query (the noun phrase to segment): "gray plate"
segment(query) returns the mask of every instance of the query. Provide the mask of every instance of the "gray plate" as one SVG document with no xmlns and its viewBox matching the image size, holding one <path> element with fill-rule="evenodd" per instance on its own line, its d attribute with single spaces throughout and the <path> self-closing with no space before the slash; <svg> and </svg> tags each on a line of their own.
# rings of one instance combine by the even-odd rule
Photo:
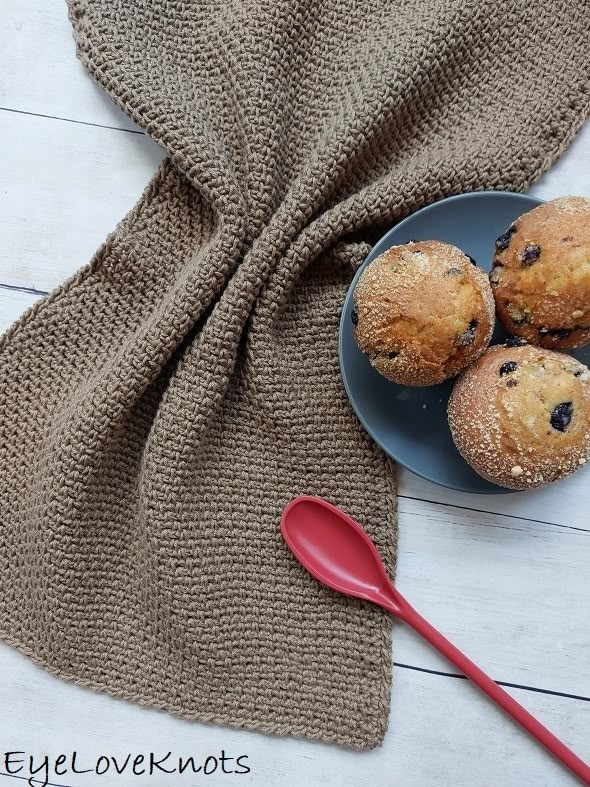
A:
<svg viewBox="0 0 590 787">
<path fill-rule="evenodd" d="M 519 216 L 539 204 L 541 200 L 515 193 L 490 191 L 465 194 L 444 199 L 420 210 L 399 223 L 377 243 L 358 270 L 347 294 L 341 317 L 339 343 L 340 367 L 346 391 L 353 407 L 365 429 L 387 454 L 411 471 L 428 480 L 449 488 L 472 493 L 501 493 L 510 491 L 482 479 L 461 457 L 453 444 L 447 421 L 446 408 L 452 385 L 452 380 L 437 386 L 418 388 L 395 385 L 376 372 L 356 344 L 352 330 L 352 292 L 360 274 L 368 263 L 392 246 L 415 240 L 441 240 L 455 245 L 471 256 L 486 270 L 490 271 L 495 240 Z M 571 353 L 585 364 L 590 364 L 590 345 Z M 491 343 L 503 342 L 507 334 L 497 326 Z"/>
</svg>

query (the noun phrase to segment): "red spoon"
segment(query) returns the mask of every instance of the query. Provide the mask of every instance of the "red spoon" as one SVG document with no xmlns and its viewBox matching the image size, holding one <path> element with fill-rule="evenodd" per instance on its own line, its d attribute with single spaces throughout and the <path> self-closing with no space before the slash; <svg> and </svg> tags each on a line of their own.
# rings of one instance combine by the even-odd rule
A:
<svg viewBox="0 0 590 787">
<path fill-rule="evenodd" d="M 334 506 L 319 498 L 303 496 L 292 500 L 284 510 L 281 521 L 281 529 L 284 539 L 295 556 L 309 572 L 321 582 L 342 593 L 364 599 L 380 605 L 412 627 L 478 686 L 567 767 L 586 785 L 590 785 L 590 768 L 554 735 L 416 612 L 394 586 L 389 578 L 373 542 L 358 523 Z"/>
</svg>

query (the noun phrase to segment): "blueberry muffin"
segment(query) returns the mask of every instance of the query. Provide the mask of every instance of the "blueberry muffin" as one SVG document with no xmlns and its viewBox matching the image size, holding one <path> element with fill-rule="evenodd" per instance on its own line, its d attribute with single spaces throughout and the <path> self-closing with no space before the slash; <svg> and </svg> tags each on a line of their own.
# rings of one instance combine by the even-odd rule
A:
<svg viewBox="0 0 590 787">
<path fill-rule="evenodd" d="M 564 197 L 543 204 L 520 217 L 496 241 L 496 249 L 490 279 L 494 294 L 498 316 L 507 331 L 524 338 L 531 343 L 550 348 L 564 349 L 582 346 L 590 341 L 590 199 L 582 197 Z"/>
<path fill-rule="evenodd" d="M 518 339 L 505 345 L 491 347 L 461 375 L 455 384 L 448 405 L 449 424 L 454 441 L 463 458 L 482 476 L 492 482 L 514 490 L 541 486 L 560 479 L 574 472 L 588 461 L 590 450 L 590 372 L 587 367 L 568 355 L 528 345 Z"/>
<path fill-rule="evenodd" d="M 494 302 L 486 274 L 466 255 L 454 246 L 436 241 L 413 241 L 403 245 L 392 247 L 369 264 L 362 273 L 355 288 L 352 317 L 356 342 L 378 372 L 396 383 L 414 386 L 426 386 L 436 384 L 456 375 L 462 368 L 479 356 L 488 345 L 494 326 Z"/>
</svg>

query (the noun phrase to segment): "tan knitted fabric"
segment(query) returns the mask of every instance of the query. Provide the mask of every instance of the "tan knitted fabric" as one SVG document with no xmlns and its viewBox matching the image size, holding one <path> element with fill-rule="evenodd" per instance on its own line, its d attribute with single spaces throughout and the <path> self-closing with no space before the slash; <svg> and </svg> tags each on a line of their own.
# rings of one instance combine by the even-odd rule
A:
<svg viewBox="0 0 590 787">
<path fill-rule="evenodd" d="M 588 3 L 516 0 L 360 0 L 209 2 L 193 0 L 69 0 L 80 58 L 114 100 L 169 153 L 138 204 L 83 271 L 31 310 L 0 341 L 0 636 L 55 673 L 91 687 L 190 718 L 366 748 L 379 744 L 387 726 L 390 679 L 390 620 L 380 611 L 322 588 L 297 564 L 279 538 L 280 510 L 297 493 L 319 493 L 366 524 L 393 571 L 396 533 L 393 470 L 359 427 L 343 394 L 336 361 L 339 309 L 353 270 L 377 234 L 411 210 L 451 193 L 482 188 L 523 189 L 547 167 L 571 139 L 588 109 Z"/>
</svg>

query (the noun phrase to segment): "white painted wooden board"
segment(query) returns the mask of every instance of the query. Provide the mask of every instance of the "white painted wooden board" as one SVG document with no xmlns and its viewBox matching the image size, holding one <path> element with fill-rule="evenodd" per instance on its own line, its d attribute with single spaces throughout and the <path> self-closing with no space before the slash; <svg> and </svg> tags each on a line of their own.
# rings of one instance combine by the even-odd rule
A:
<svg viewBox="0 0 590 787">
<path fill-rule="evenodd" d="M 496 679 L 513 683 L 590 697 L 590 671 L 588 667 L 590 649 L 588 559 L 590 552 L 590 530 L 581 530 L 405 499 L 401 499 L 398 588 L 427 618 Z M 400 627 L 395 639 L 394 654 L 395 661 L 443 671 L 453 671 L 443 659 L 405 627 Z"/>
<path fill-rule="evenodd" d="M 38 300 L 40 296 L 18 290 L 0 286 L 0 333 L 3 333 L 28 307 Z M 0 234 L 0 243 L 2 237 Z"/>
<path fill-rule="evenodd" d="M 536 492 L 496 496 L 465 495 L 438 487 L 402 472 L 398 585 L 419 610 L 501 681 L 580 697 L 576 699 L 528 690 L 509 689 L 583 756 L 590 760 L 590 686 L 588 665 L 590 592 L 586 582 L 590 532 L 590 474 L 587 470 L 561 484 Z M 253 772 L 245 776 L 144 778 L 76 776 L 76 781 L 52 780 L 65 784 L 222 784 L 227 780 L 259 785 L 304 784 L 355 785 L 559 785 L 574 781 L 463 680 L 406 668 L 454 672 L 411 633 L 398 626 L 394 639 L 394 661 L 408 666 L 395 669 L 391 725 L 384 747 L 374 753 L 356 754 L 332 747 L 192 724 L 108 698 L 51 677 L 5 646 L 0 646 L 0 752 L 12 748 L 55 754 L 75 750 L 89 754 L 170 750 L 182 755 L 232 749 L 249 754 Z M 0 112 L 0 332 L 40 296 L 24 289 L 46 291 L 56 286 L 87 260 L 141 193 L 162 156 L 160 150 L 128 121 L 93 84 L 76 60 L 64 3 L 52 0 L 3 0 L 0 24 Z M 532 192 L 545 199 L 572 192 L 590 195 L 590 125 Z"/>
<path fill-rule="evenodd" d="M 65 118 L 78 122 L 94 123 L 117 128 L 136 129 L 135 124 L 116 108 L 103 91 L 90 80 L 75 55 L 75 46 L 64 0 L 26 0 L 2 0 L 0 15 L 0 36 L 3 44 L 0 50 L 0 105 L 15 110 Z"/>
<path fill-rule="evenodd" d="M 548 487 L 535 490 L 496 495 L 485 495 L 471 494 L 449 490 L 422 479 L 410 472 L 402 472 L 401 477 L 400 491 L 402 495 L 479 510 L 576 527 L 590 527 L 590 464 L 580 470 L 574 475 Z"/>
<path fill-rule="evenodd" d="M 3 187 L 0 191 L 0 282 L 46 291 L 53 289 L 88 261 L 98 246 L 138 199 L 162 156 L 160 148 L 145 136 L 22 114 L 0 111 L 0 176 Z"/>
</svg>

